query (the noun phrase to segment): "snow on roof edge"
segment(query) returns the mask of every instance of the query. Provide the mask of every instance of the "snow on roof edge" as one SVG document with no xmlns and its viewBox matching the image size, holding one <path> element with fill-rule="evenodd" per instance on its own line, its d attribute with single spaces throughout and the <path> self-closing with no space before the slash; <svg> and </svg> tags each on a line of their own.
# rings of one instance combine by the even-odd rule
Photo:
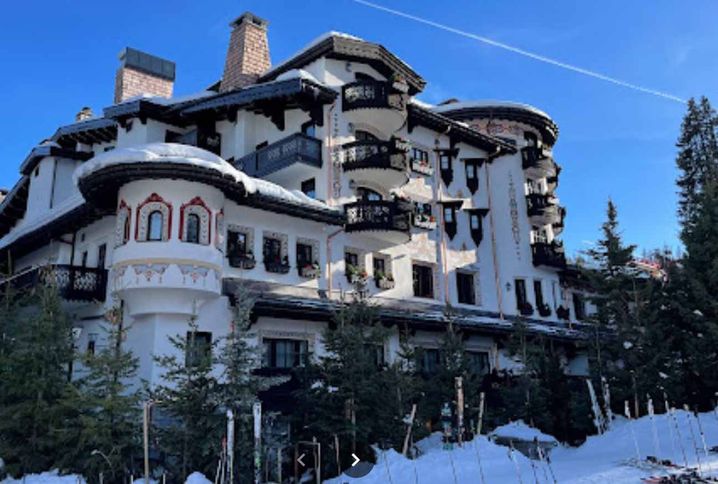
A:
<svg viewBox="0 0 718 484">
<path fill-rule="evenodd" d="M 545 112 L 535 107 L 528 104 L 509 101 L 495 100 L 475 100 L 471 101 L 462 101 L 440 105 L 431 108 L 434 112 L 441 113 L 462 109 L 471 108 L 509 108 L 525 110 L 546 118 L 552 120 L 551 116 Z"/>
</svg>

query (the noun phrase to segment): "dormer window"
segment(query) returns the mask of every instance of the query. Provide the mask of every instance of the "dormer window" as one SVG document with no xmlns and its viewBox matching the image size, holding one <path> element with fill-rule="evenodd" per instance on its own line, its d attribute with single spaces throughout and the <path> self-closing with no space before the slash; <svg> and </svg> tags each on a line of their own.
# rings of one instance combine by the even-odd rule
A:
<svg viewBox="0 0 718 484">
<path fill-rule="evenodd" d="M 478 189 L 479 183 L 478 174 L 480 165 L 483 160 L 475 159 L 465 159 L 465 172 L 467 187 L 473 195 Z"/>
<path fill-rule="evenodd" d="M 483 217 L 488 213 L 488 209 L 467 209 L 466 211 L 469 217 L 469 230 L 472 238 L 477 246 L 481 243 L 483 236 Z"/>
<path fill-rule="evenodd" d="M 149 241 L 165 241 L 169 240 L 172 219 L 171 214 L 172 209 L 170 204 L 157 194 L 153 193 L 141 204 L 137 207 L 136 240 L 140 242 Z"/>
<path fill-rule="evenodd" d="M 443 208 L 442 212 L 444 229 L 447 234 L 452 241 L 457 232 L 457 216 L 456 212 L 461 206 L 463 202 L 459 201 L 452 201 L 448 202 L 443 202 Z"/>
</svg>

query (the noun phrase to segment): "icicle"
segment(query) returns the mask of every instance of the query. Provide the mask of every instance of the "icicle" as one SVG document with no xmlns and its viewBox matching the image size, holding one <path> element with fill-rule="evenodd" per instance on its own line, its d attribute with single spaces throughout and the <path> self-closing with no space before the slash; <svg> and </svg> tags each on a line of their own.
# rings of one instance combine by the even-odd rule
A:
<svg viewBox="0 0 718 484">
<path fill-rule="evenodd" d="M 655 420 L 655 414 L 653 402 L 651 397 L 647 394 L 647 409 L 649 416 L 650 422 L 652 427 L 652 431 L 654 444 L 654 451 L 657 458 L 662 454 Z"/>
<path fill-rule="evenodd" d="M 599 435 L 603 434 L 604 426 L 604 420 L 599 406 L 594 388 L 592 383 L 590 379 L 586 379 L 587 384 L 590 396 L 594 417 L 593 421 Z"/>
<path fill-rule="evenodd" d="M 607 430 L 611 428 L 613 419 L 613 415 L 611 407 L 611 399 L 610 388 L 607 381 L 606 377 L 601 377 L 602 384 L 603 390 L 603 395 L 606 414 L 606 419 L 605 426 Z"/>
<path fill-rule="evenodd" d="M 636 435 L 633 426 L 633 421 L 632 421 L 630 409 L 627 399 L 624 404 L 624 411 L 625 415 L 628 420 L 628 425 L 631 432 L 632 438 L 633 439 L 637 457 L 637 462 L 641 462 L 641 456 L 639 447 Z"/>
</svg>

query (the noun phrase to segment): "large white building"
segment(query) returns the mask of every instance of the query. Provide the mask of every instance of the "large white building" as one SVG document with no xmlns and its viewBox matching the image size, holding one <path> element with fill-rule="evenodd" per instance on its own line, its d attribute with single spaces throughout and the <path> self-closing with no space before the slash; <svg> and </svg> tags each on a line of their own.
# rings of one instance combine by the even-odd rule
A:
<svg viewBox="0 0 718 484">
<path fill-rule="evenodd" d="M 18 285 L 53 277 L 76 323 L 80 353 L 103 345 L 103 316 L 109 307 L 122 301 L 129 330 L 126 343 L 141 360 L 139 377 L 155 385 L 162 376 L 151 355 L 171 351 L 167 336 L 186 333 L 189 316 L 196 314 L 202 338 L 215 340 L 225 335 L 231 325 L 233 294 L 243 284 L 256 295 L 252 331 L 266 350 L 264 366 L 283 369 L 300 363 L 304 354 L 322 354 L 322 332 L 344 297 L 361 286 L 394 334 L 384 349 L 384 358 L 391 362 L 398 348 L 400 331 L 407 331 L 411 343 L 428 349 L 426 359 L 438 358 L 437 346 L 446 326 L 445 307 L 453 306 L 479 371 L 511 369 L 517 365 L 503 348 L 516 320 L 524 319 L 530 331 L 544 333 L 565 347 L 567 372 L 584 374 L 587 361 L 575 348 L 584 335 L 584 304 L 562 277 L 566 264 L 560 239 L 566 213 L 555 194 L 560 170 L 551 153 L 559 131 L 548 114 L 527 105 L 502 102 L 449 102 L 433 107 L 415 99 L 426 86 L 421 76 L 383 46 L 341 33 L 325 34 L 279 65 L 270 65 L 266 22 L 248 12 L 233 22 L 223 80 L 192 96 L 172 97 L 175 64 L 129 48 L 122 53 L 115 86 L 115 103 L 96 116 L 84 108 L 73 124 L 60 127 L 50 139 L 33 148 L 20 167 L 20 178 L 0 204 L 0 248 Z"/>
</svg>

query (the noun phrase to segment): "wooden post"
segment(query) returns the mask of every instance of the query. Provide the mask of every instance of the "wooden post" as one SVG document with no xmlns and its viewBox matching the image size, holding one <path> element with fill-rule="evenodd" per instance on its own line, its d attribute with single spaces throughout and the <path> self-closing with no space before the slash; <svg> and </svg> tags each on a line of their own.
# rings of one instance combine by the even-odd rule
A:
<svg viewBox="0 0 718 484">
<path fill-rule="evenodd" d="M 407 423 L 407 429 L 402 450 L 402 455 L 407 456 L 408 448 L 413 427 L 413 423 L 416 415 L 417 405 L 413 403 L 411 412 L 409 417 L 409 421 Z"/>
<path fill-rule="evenodd" d="M 464 404 L 463 381 L 463 377 L 455 377 L 455 384 L 457 396 L 457 421 L 458 441 L 460 447 L 463 443 L 464 421 Z"/>
<path fill-rule="evenodd" d="M 477 428 L 477 435 L 481 435 L 483 418 L 485 403 L 485 393 L 481 391 L 480 395 L 480 399 L 479 412 Z"/>
</svg>

